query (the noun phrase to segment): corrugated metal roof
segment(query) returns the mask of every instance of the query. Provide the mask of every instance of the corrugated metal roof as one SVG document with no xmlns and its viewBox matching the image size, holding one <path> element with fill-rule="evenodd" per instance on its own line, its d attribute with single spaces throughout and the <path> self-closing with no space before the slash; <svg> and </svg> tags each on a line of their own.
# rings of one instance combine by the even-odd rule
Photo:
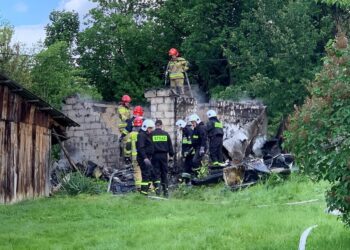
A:
<svg viewBox="0 0 350 250">
<path fill-rule="evenodd" d="M 11 91 L 16 92 L 16 94 L 29 101 L 33 102 L 33 106 L 34 105 L 38 106 L 41 110 L 41 111 L 46 113 L 50 115 L 52 119 L 59 123 L 61 125 L 67 127 L 76 127 L 80 126 L 80 125 L 56 109 L 36 95 L 29 91 L 19 84 L 9 78 L 3 74 L 0 73 L 0 85 L 3 85 L 8 87 Z"/>
</svg>

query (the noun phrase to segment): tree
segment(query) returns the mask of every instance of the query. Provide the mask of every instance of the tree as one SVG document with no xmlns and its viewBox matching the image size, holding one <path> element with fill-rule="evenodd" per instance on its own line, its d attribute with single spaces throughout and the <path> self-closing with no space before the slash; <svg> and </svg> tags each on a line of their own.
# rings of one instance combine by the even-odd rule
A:
<svg viewBox="0 0 350 250">
<path fill-rule="evenodd" d="M 350 49 L 347 41 L 339 37 L 336 42 L 331 41 L 327 47 L 328 56 L 324 60 L 324 66 L 320 73 L 317 74 L 314 80 L 308 87 L 310 95 L 301 107 L 296 110 L 290 118 L 290 124 L 288 130 L 285 135 L 286 139 L 285 145 L 294 153 L 301 170 L 317 180 L 326 180 L 331 183 L 331 187 L 326 196 L 328 205 L 330 209 L 339 209 L 342 213 L 342 219 L 350 227 L 350 195 L 349 191 L 350 183 L 350 86 Z"/>
<path fill-rule="evenodd" d="M 69 53 L 69 48 L 67 43 L 62 40 L 51 45 L 46 49 L 40 52 L 35 58 L 35 63 L 32 70 L 33 84 L 32 88 L 33 92 L 46 100 L 56 108 L 60 108 L 63 99 L 72 94 L 78 93 L 85 94 L 98 99 L 100 98 L 95 88 L 91 87 L 82 76 L 82 72 L 74 66 Z"/>
<path fill-rule="evenodd" d="M 148 21 L 141 21 L 135 16 L 133 11 L 128 11 L 124 12 L 129 1 L 121 1 L 113 2 L 99 1 L 101 5 L 91 11 L 90 23 L 90 27 L 79 34 L 78 49 L 81 56 L 79 63 L 85 71 L 86 75 L 99 90 L 105 99 L 109 101 L 119 99 L 122 95 L 126 93 L 132 96 L 135 101 L 142 102 L 145 89 L 160 86 L 162 82 L 162 69 L 159 65 L 159 61 L 162 60 L 163 54 L 159 54 L 158 37 L 154 32 L 154 28 Z"/>
<path fill-rule="evenodd" d="M 76 37 L 79 31 L 79 25 L 80 25 L 78 13 L 74 12 L 66 11 L 58 11 L 56 10 L 51 12 L 49 16 L 50 24 L 46 25 L 45 30 L 46 28 L 46 37 L 44 42 L 47 47 L 59 41 L 64 41 L 70 46 L 76 41 Z"/>
<path fill-rule="evenodd" d="M 232 98 L 237 100 L 241 98 L 250 98 L 261 99 L 268 107 L 272 124 L 276 124 L 283 116 L 291 112 L 294 106 L 302 103 L 307 93 L 305 86 L 306 82 L 313 77 L 313 72 L 319 65 L 325 43 L 331 37 L 332 21 L 327 9 L 323 9 L 314 3 L 304 0 L 292 1 L 260 0 L 252 2 L 247 2 L 242 8 L 241 19 L 238 26 L 231 32 L 224 51 L 229 60 L 231 68 L 232 85 L 213 95 L 219 98 Z"/>
<path fill-rule="evenodd" d="M 11 43 L 14 32 L 13 28 L 7 23 L 2 21 L 0 25 L 0 71 L 8 76 L 12 79 L 17 81 L 20 83 L 25 85 L 29 87 L 31 83 L 30 69 L 31 57 L 22 54 L 22 46 L 18 43 L 11 45 Z"/>
</svg>

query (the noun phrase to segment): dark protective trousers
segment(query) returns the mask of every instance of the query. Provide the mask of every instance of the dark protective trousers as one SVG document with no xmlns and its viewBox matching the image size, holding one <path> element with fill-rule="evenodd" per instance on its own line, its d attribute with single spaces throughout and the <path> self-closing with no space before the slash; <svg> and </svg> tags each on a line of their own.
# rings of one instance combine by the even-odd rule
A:
<svg viewBox="0 0 350 250">
<path fill-rule="evenodd" d="M 148 183 L 152 181 L 152 176 L 153 168 L 152 164 L 151 166 L 145 164 L 143 160 L 144 159 L 137 158 L 137 161 L 141 169 L 142 181 L 144 183 Z"/>
<path fill-rule="evenodd" d="M 183 166 L 183 170 L 184 170 L 183 172 L 191 174 L 193 173 L 193 160 L 194 154 L 191 154 L 187 155 L 187 156 L 182 159 L 184 159 Z"/>
<path fill-rule="evenodd" d="M 200 153 L 200 148 L 196 148 L 198 149 L 195 149 L 195 153 L 193 157 L 192 164 L 194 165 L 192 165 L 194 170 L 196 170 L 200 167 L 202 163 L 201 163 L 203 159 L 204 155 L 200 156 L 199 151 Z"/>
<path fill-rule="evenodd" d="M 222 163 L 223 161 L 223 155 L 222 151 L 223 143 L 223 136 L 221 135 L 219 136 L 213 136 L 209 138 L 209 152 L 212 163 Z"/>
<path fill-rule="evenodd" d="M 153 173 L 152 180 L 154 183 L 161 182 L 162 186 L 168 187 L 168 153 L 154 153 L 153 158 L 152 156 Z"/>
</svg>

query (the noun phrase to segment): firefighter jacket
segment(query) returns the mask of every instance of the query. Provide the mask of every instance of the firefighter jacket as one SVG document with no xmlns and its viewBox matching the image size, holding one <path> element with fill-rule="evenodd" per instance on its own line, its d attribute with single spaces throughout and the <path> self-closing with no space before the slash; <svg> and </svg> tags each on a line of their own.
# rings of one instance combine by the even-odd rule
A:
<svg viewBox="0 0 350 250">
<path fill-rule="evenodd" d="M 120 121 L 119 125 L 118 126 L 120 132 L 123 133 L 124 128 L 127 126 L 126 120 L 130 118 L 130 112 L 129 108 L 125 107 L 124 105 L 120 104 L 117 109 L 118 114 Z"/>
<path fill-rule="evenodd" d="M 192 138 L 193 130 L 191 125 L 187 125 L 186 127 L 182 129 L 182 154 L 183 154 L 190 151 L 192 148 Z"/>
<path fill-rule="evenodd" d="M 146 132 L 142 130 L 140 130 L 137 136 L 137 141 L 136 145 L 137 151 L 137 158 L 143 161 L 145 158 L 151 159 L 154 152 L 154 147 L 153 143 L 151 139 L 151 135 Z"/>
<path fill-rule="evenodd" d="M 199 149 L 201 147 L 207 148 L 207 132 L 206 127 L 203 122 L 201 122 L 194 128 L 192 136 L 192 144 L 195 150 Z"/>
<path fill-rule="evenodd" d="M 171 139 L 169 134 L 165 131 L 159 128 L 156 128 L 152 133 L 151 135 L 153 144 L 154 146 L 154 153 L 167 153 L 172 157 L 174 154 L 174 152 Z"/>
<path fill-rule="evenodd" d="M 126 135 L 125 140 L 126 142 L 124 146 L 124 156 L 127 157 L 131 157 L 131 159 L 133 162 L 137 160 L 137 150 L 136 146 L 137 142 L 138 131 L 133 131 Z"/>
<path fill-rule="evenodd" d="M 181 57 L 177 57 L 176 59 L 171 59 L 168 64 L 167 70 L 169 73 L 169 78 L 172 79 L 184 79 L 184 71 L 185 73 L 188 69 L 188 63 L 185 59 Z"/>
<path fill-rule="evenodd" d="M 207 125 L 207 129 L 208 137 L 210 138 L 216 136 L 222 136 L 224 135 L 223 126 L 221 122 L 216 118 L 218 117 L 211 117 L 208 122 Z"/>
</svg>

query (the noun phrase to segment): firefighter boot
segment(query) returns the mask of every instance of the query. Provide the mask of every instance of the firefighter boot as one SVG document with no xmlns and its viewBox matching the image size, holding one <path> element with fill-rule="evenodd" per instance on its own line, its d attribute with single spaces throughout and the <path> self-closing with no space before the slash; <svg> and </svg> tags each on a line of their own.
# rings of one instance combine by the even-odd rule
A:
<svg viewBox="0 0 350 250">
<path fill-rule="evenodd" d="M 140 193 L 147 196 L 148 194 L 149 187 L 149 183 L 147 182 L 142 182 L 141 185 Z"/>
<path fill-rule="evenodd" d="M 169 197 L 168 186 L 166 184 L 162 184 L 163 194 L 164 197 L 167 198 Z"/>
<path fill-rule="evenodd" d="M 156 196 L 160 196 L 161 192 L 160 188 L 160 184 L 159 181 L 157 181 L 153 183 L 156 195 Z"/>
</svg>

